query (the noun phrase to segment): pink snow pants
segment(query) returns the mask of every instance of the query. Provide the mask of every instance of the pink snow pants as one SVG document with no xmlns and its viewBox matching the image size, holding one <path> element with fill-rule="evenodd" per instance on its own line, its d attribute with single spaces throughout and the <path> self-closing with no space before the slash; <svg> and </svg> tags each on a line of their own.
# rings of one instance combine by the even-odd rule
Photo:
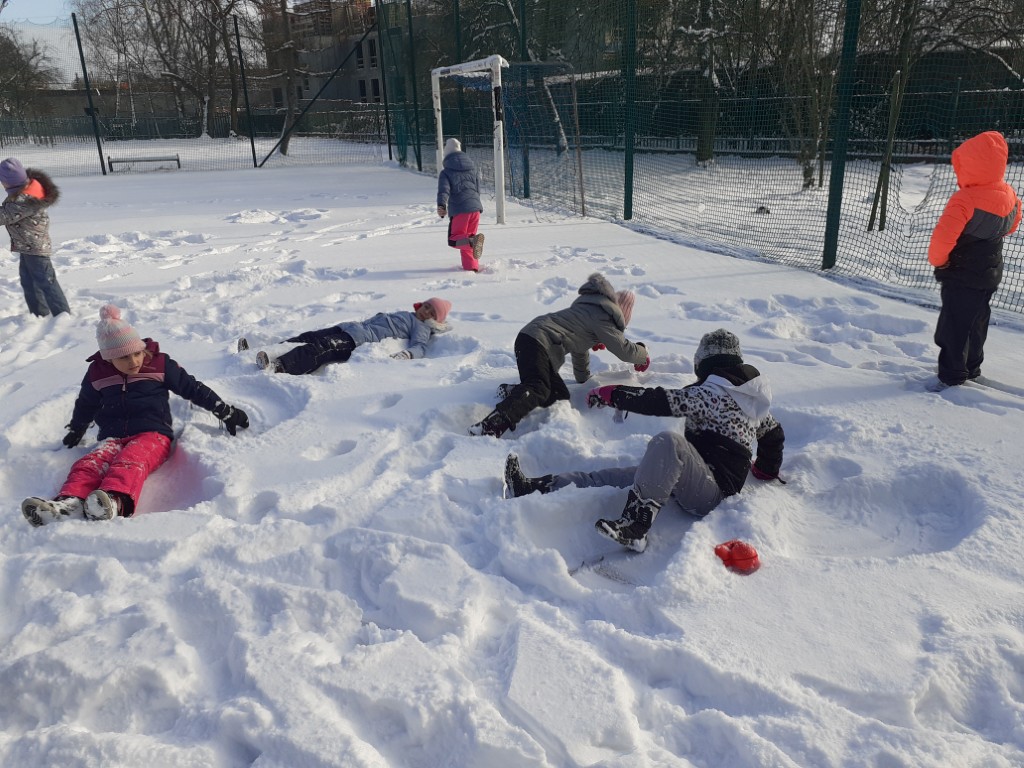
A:
<svg viewBox="0 0 1024 768">
<path fill-rule="evenodd" d="M 171 449 L 171 439 L 157 432 L 145 432 L 125 438 L 109 438 L 74 463 L 59 493 L 62 496 L 74 496 L 83 499 L 96 489 L 119 492 L 131 498 L 133 512 L 147 477 L 168 459 Z"/>
<path fill-rule="evenodd" d="M 480 212 L 459 213 L 449 219 L 448 242 L 450 246 L 460 250 L 463 270 L 476 271 L 479 266 L 478 260 L 473 256 L 473 246 L 469 236 L 477 234 L 480 217 Z"/>
</svg>

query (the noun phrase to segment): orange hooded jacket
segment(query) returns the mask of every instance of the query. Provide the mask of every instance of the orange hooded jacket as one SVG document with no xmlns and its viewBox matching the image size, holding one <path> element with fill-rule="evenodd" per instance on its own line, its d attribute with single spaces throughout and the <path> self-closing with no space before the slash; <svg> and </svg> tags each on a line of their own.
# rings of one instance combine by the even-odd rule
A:
<svg viewBox="0 0 1024 768">
<path fill-rule="evenodd" d="M 972 288 L 996 289 L 1002 276 L 1002 239 L 1017 229 L 1022 217 L 1021 201 L 1012 187 L 1004 179 L 1008 157 L 1008 144 L 999 132 L 987 131 L 964 141 L 952 154 L 951 162 L 960 188 L 950 198 L 934 229 L 929 246 L 928 260 L 936 269 L 936 279 L 942 282 L 955 282 Z"/>
</svg>

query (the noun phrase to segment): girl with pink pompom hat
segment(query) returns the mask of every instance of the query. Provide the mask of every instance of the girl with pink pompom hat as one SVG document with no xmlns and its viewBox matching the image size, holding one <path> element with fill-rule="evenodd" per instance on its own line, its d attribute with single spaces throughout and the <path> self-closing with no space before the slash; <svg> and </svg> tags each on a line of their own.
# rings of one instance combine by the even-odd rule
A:
<svg viewBox="0 0 1024 768">
<path fill-rule="evenodd" d="M 78 447 L 93 421 L 98 426 L 97 445 L 75 462 L 55 498 L 29 497 L 22 502 L 22 514 L 35 526 L 66 520 L 102 520 L 133 515 L 146 478 L 169 458 L 175 435 L 168 397 L 172 392 L 213 413 L 232 436 L 250 425 L 245 412 L 224 402 L 213 390 L 193 377 L 151 339 L 143 339 L 125 319 L 116 305 L 110 304 L 101 307 L 96 332 L 98 351 L 88 358 L 89 365 L 76 400 L 67 433 L 62 442 L 69 450 Z"/>
</svg>

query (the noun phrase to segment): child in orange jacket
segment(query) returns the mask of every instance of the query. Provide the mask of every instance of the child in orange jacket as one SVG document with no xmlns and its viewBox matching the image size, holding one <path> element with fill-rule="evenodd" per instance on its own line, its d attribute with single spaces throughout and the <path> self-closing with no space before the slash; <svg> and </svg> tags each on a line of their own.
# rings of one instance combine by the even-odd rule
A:
<svg viewBox="0 0 1024 768">
<path fill-rule="evenodd" d="M 1008 153 L 1007 143 L 999 132 L 987 131 L 965 141 L 953 151 L 951 161 L 960 188 L 950 198 L 934 229 L 927 256 L 941 287 L 941 307 L 934 338 L 939 349 L 937 390 L 980 377 L 990 316 L 990 301 L 1001 280 L 1003 269 L 1002 246 L 1004 237 L 1017 229 L 1022 217 L 1022 203 L 1012 186 L 1005 181 Z"/>
</svg>

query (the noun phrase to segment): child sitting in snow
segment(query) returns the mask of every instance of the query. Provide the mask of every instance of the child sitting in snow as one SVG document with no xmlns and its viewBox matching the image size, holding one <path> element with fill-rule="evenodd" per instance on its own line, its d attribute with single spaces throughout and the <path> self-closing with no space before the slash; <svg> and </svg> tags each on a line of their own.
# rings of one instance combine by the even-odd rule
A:
<svg viewBox="0 0 1024 768">
<path fill-rule="evenodd" d="M 451 307 L 451 302 L 435 297 L 413 304 L 414 312 L 404 311 L 377 314 L 365 321 L 349 321 L 327 328 L 302 333 L 286 341 L 301 344 L 273 360 L 264 350 L 257 354 L 257 363 L 262 368 L 272 367 L 273 371 L 298 375 L 311 373 L 327 363 L 347 361 L 356 347 L 366 343 L 378 342 L 386 338 L 409 339 L 409 347 L 391 356 L 396 359 L 422 358 L 433 335 L 448 330 L 445 320 Z M 249 349 L 245 338 L 239 340 L 239 350 Z"/>
<path fill-rule="evenodd" d="M 99 445 L 74 463 L 55 500 L 32 497 L 22 501 L 22 513 L 34 526 L 65 519 L 109 519 L 116 516 L 132 517 L 146 478 L 169 458 L 174 437 L 169 401 L 170 391 L 215 414 L 231 435 L 250 426 L 245 412 L 222 401 L 218 394 L 186 372 L 151 339 L 144 339 L 123 319 L 117 306 L 107 305 L 101 309 L 97 333 L 99 351 L 87 359 L 89 363 L 63 443 L 68 449 L 78 446 L 91 422 L 97 422 Z"/>
<path fill-rule="evenodd" d="M 610 468 L 593 472 L 572 472 L 533 478 L 524 476 L 515 453 L 506 458 L 505 483 L 515 498 L 537 491 L 545 493 L 571 485 L 579 487 L 611 486 L 631 488 L 619 520 L 597 520 L 597 532 L 639 553 L 646 548 L 648 532 L 661 508 L 671 499 L 686 512 L 703 518 L 725 498 L 741 491 L 749 470 L 759 480 L 776 480 L 781 466 L 785 436 L 782 427 L 769 412 L 770 388 L 757 369 L 743 362 L 738 337 L 723 329 L 703 335 L 693 360 L 698 381 L 680 389 L 605 386 L 591 389 L 587 403 L 650 415 L 685 417 L 684 435 L 673 431 L 661 432 L 650 441 L 639 466 Z M 751 465 L 753 441 L 757 441 L 757 458 Z"/>
<path fill-rule="evenodd" d="M 616 291 L 601 273 L 593 273 L 578 290 L 578 296 L 569 308 L 539 316 L 522 328 L 513 344 L 521 383 L 517 385 L 502 384 L 497 390 L 502 400 L 483 420 L 469 427 L 469 434 L 497 437 L 512 429 L 535 408 L 552 406 L 556 401 L 570 399 L 569 391 L 559 372 L 567 355 L 571 355 L 574 377 L 578 384 L 590 379 L 589 352 L 606 349 L 621 360 L 632 363 L 637 371 L 646 371 L 651 361 L 644 344 L 631 342 L 625 338 L 624 331 L 629 322 L 635 298 L 632 291 Z"/>
</svg>

